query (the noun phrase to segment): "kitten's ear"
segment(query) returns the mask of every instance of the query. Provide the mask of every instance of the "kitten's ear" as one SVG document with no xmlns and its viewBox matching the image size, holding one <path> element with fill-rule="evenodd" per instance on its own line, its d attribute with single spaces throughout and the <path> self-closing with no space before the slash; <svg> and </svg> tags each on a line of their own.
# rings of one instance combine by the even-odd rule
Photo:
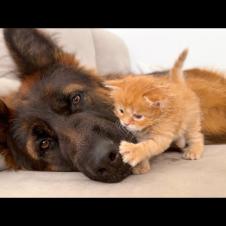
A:
<svg viewBox="0 0 226 226">
<path fill-rule="evenodd" d="M 144 96 L 145 101 L 147 102 L 150 107 L 159 108 L 160 110 L 164 109 L 165 105 L 166 107 L 166 102 L 168 102 L 164 99 L 160 100 L 152 101 L 146 96 Z"/>
<path fill-rule="evenodd" d="M 120 79 L 121 80 L 116 79 L 118 80 L 108 80 L 104 81 L 104 85 L 105 87 L 110 89 L 112 91 L 116 91 L 122 88 L 123 83 L 124 85 L 124 80 Z"/>
</svg>

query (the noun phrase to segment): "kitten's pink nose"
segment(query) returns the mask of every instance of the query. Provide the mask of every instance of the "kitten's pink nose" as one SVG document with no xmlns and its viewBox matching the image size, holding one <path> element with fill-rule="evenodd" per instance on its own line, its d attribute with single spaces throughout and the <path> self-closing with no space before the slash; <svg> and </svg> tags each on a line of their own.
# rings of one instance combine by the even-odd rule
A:
<svg viewBox="0 0 226 226">
<path fill-rule="evenodd" d="M 124 126 L 129 126 L 131 124 L 129 123 L 125 123 L 124 121 Z"/>
</svg>

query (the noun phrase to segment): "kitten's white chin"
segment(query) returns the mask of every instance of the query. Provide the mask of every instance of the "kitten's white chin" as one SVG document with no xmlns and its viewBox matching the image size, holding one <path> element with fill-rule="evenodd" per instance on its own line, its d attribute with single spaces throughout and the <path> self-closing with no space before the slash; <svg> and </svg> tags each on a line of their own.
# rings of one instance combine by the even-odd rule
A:
<svg viewBox="0 0 226 226">
<path fill-rule="evenodd" d="M 130 132 L 138 132 L 142 130 L 142 128 L 132 125 L 130 125 L 126 127 Z"/>
</svg>

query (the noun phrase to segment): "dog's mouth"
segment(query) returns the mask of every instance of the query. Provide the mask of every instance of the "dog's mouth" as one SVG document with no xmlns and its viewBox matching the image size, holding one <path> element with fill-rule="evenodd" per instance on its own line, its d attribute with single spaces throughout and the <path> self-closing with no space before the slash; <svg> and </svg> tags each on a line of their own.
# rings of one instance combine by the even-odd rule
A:
<svg viewBox="0 0 226 226">
<path fill-rule="evenodd" d="M 96 169 L 92 167 L 92 166 L 88 164 L 81 167 L 81 164 L 78 164 L 79 171 L 81 172 L 89 178 L 95 181 L 107 183 L 117 183 L 122 181 L 132 174 L 131 166 L 122 162 L 122 160 L 115 165 L 113 166 L 101 166 L 96 168 Z"/>
<path fill-rule="evenodd" d="M 122 181 L 132 174 L 132 172 L 129 167 L 128 169 L 125 169 L 124 172 L 116 172 L 114 175 L 114 173 L 109 176 L 107 175 L 103 175 L 105 172 L 105 170 L 101 169 L 100 170 L 100 171 L 102 175 L 99 176 L 93 175 L 89 175 L 88 177 L 93 180 L 96 181 L 106 183 L 118 183 Z"/>
</svg>

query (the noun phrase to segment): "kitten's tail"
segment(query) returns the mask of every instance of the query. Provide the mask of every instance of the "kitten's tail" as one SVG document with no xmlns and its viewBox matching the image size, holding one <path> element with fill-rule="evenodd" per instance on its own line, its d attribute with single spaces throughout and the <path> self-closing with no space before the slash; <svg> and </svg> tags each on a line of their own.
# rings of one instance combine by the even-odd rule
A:
<svg viewBox="0 0 226 226">
<path fill-rule="evenodd" d="M 185 80 L 183 70 L 182 70 L 185 59 L 186 60 L 188 53 L 188 49 L 185 49 L 179 56 L 175 63 L 174 64 L 173 68 L 170 71 L 170 79 L 171 77 L 172 81 L 177 82 L 184 84 L 185 84 Z"/>
</svg>

